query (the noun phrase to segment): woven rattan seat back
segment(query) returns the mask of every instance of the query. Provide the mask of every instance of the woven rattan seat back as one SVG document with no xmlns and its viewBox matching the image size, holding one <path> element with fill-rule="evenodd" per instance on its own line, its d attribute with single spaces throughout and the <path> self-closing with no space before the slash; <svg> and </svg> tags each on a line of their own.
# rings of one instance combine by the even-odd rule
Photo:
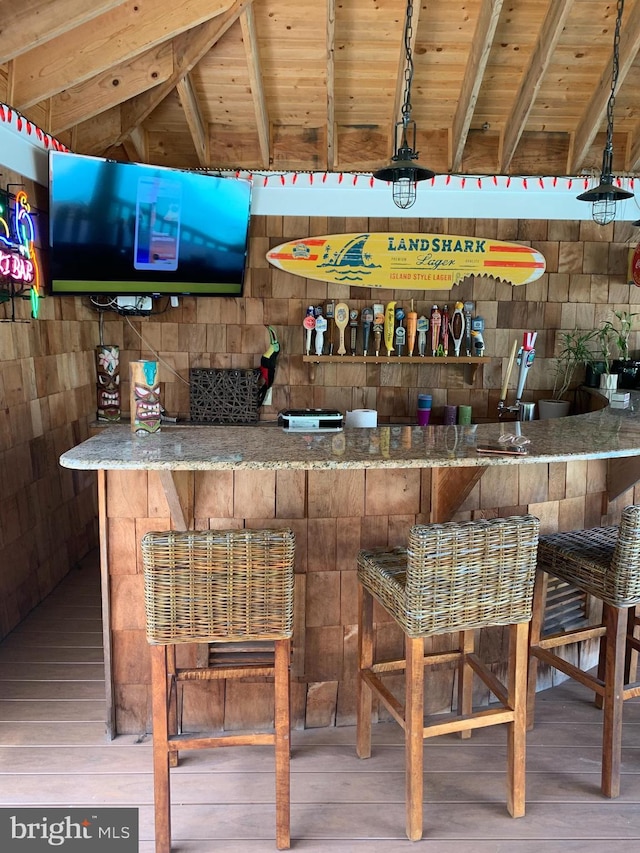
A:
<svg viewBox="0 0 640 853">
<path fill-rule="evenodd" d="M 411 841 L 420 840 L 423 829 L 423 739 L 456 732 L 467 738 L 474 728 L 505 724 L 507 729 L 507 809 L 514 818 L 525 814 L 526 697 L 527 652 L 537 554 L 539 519 L 529 515 L 485 520 L 414 525 L 410 530 L 406 548 L 378 549 L 360 552 L 358 560 L 359 593 L 356 752 L 361 759 L 371 756 L 373 696 L 405 730 L 406 834 Z M 457 714 L 425 716 L 425 670 L 445 665 L 457 667 Z M 475 649 L 477 627 L 505 626 L 509 649 L 504 682 Z M 404 658 L 378 657 L 374 619 L 374 597 L 404 631 Z M 498 700 L 491 708 L 474 709 L 474 680 L 477 676 Z M 404 704 L 385 679 L 404 671 Z M 446 648 L 423 638 L 438 634 L 449 634 Z"/>
<path fill-rule="evenodd" d="M 594 691 L 596 705 L 603 709 L 601 784 L 602 793 L 609 798 L 620 794 L 622 759 L 623 702 L 640 695 L 635 674 L 635 659 L 640 647 L 637 631 L 636 605 L 640 604 L 640 506 L 630 505 L 621 510 L 619 525 L 547 534 L 540 537 L 538 556 L 538 570 L 534 592 L 533 618 L 531 623 L 528 704 L 529 726 L 533 726 L 539 661 L 567 675 Z M 602 607 L 593 607 L 588 622 L 558 631 L 546 628 L 547 575 L 554 576 L 586 593 Z M 591 672 L 593 662 L 588 654 L 594 640 L 599 640 L 599 658 L 597 673 Z M 571 644 L 583 644 L 577 661 L 564 655 L 564 649 Z"/>
<path fill-rule="evenodd" d="M 620 525 L 551 534 L 540 537 L 539 562 L 541 567 L 562 578 L 575 584 L 585 591 L 616 607 L 627 607 L 640 603 L 640 506 L 628 506 L 622 512 Z"/>
<path fill-rule="evenodd" d="M 150 644 L 166 644 L 291 638 L 293 628 L 294 568 L 295 535 L 288 529 L 245 530 L 241 529 L 176 532 L 149 532 L 142 539 L 147 637 Z"/>
<path fill-rule="evenodd" d="M 470 522 L 417 525 L 410 530 L 407 548 L 397 548 L 390 551 L 361 551 L 358 561 L 358 578 L 395 618 L 410 638 L 493 625 L 505 625 L 528 621 L 531 616 L 532 598 L 536 561 L 539 520 L 531 515 Z"/>
</svg>

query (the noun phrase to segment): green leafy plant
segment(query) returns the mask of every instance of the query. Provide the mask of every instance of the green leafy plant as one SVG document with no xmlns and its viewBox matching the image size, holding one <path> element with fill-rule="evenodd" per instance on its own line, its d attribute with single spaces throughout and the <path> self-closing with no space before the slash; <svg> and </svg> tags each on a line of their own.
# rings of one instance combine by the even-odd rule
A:
<svg viewBox="0 0 640 853">
<path fill-rule="evenodd" d="M 612 319 L 604 320 L 595 333 L 595 338 L 598 342 L 599 352 L 594 355 L 594 360 L 603 362 L 605 366 L 604 373 L 610 373 L 614 354 L 614 346 L 617 350 L 620 358 L 625 361 L 629 359 L 629 339 L 633 326 L 633 318 L 638 314 L 625 311 L 612 311 Z"/>
<path fill-rule="evenodd" d="M 588 364 L 592 364 L 594 360 L 594 354 L 591 345 L 597 334 L 596 330 L 583 331 L 575 329 L 570 332 L 561 332 L 559 336 L 560 342 L 560 347 L 555 360 L 555 371 L 553 391 L 552 395 L 554 399 L 562 399 L 573 386 L 576 370 Z"/>
<path fill-rule="evenodd" d="M 615 342 L 615 329 L 610 321 L 604 321 L 599 328 L 595 330 L 594 336 L 598 343 L 599 351 L 593 355 L 594 361 L 601 361 L 604 365 L 603 373 L 608 374 L 611 372 L 611 365 L 613 357 L 613 345 Z"/>
<path fill-rule="evenodd" d="M 615 343 L 619 352 L 621 359 L 625 361 L 629 359 L 629 338 L 630 334 L 633 329 L 633 319 L 638 314 L 625 311 L 614 311 L 613 314 L 617 321 L 610 321 L 610 324 Z"/>
</svg>

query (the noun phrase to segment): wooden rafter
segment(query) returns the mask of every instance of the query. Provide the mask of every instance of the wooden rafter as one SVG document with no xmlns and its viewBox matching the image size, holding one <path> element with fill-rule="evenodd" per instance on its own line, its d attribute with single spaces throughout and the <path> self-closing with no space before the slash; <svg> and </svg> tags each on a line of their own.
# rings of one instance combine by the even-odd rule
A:
<svg viewBox="0 0 640 853">
<path fill-rule="evenodd" d="M 177 93 L 192 137 L 200 165 L 207 166 L 209 162 L 209 151 L 208 134 L 197 97 L 190 76 L 186 76 L 176 84 Z"/>
<path fill-rule="evenodd" d="M 460 171 L 462 164 L 463 154 L 475 108 L 501 11 L 504 0 L 483 0 L 478 19 L 471 49 L 467 62 L 464 78 L 452 127 L 450 167 L 452 171 Z"/>
<path fill-rule="evenodd" d="M 55 136 L 68 128 L 81 123 L 129 99 L 169 78 L 173 71 L 173 54 L 171 42 L 167 42 L 141 54 L 131 60 L 114 67 L 49 99 L 51 110 L 51 131 Z"/>
<path fill-rule="evenodd" d="M 262 166 L 268 169 L 270 162 L 270 144 L 269 119 L 262 81 L 261 65 L 252 3 L 244 9 L 240 15 L 241 28 L 248 68 L 251 91 L 253 100 Z"/>
<path fill-rule="evenodd" d="M 282 168 L 374 171 L 391 154 L 387 136 L 401 116 L 406 85 L 403 31 L 407 0 L 356 0 L 340 6 L 333 0 L 205 0 L 8 0 L 0 20 L 6 61 L 0 64 L 0 99 L 26 119 L 80 153 L 119 158 L 124 155 L 189 168 L 206 161 L 212 127 L 216 133 L 216 167 Z M 540 2 L 413 0 L 414 105 L 423 148 L 428 134 L 429 166 L 439 173 L 508 174 L 518 171 L 564 175 L 599 166 L 609 89 L 616 0 L 547 0 Z M 621 34 L 614 165 L 618 175 L 640 173 L 640 118 L 634 116 L 634 87 L 640 63 L 640 0 L 627 0 Z M 419 89 L 434 93 L 425 107 Z M 493 134 L 475 133 L 480 126 L 491 127 Z"/>
<path fill-rule="evenodd" d="M 611 90 L 612 56 L 589 102 L 582 115 L 573 137 L 568 166 L 569 173 L 577 173 L 584 163 L 589 150 L 606 116 L 607 104 Z M 640 48 L 640 3 L 636 3 L 622 26 L 620 35 L 618 89 L 623 83 L 634 62 Z"/>
<path fill-rule="evenodd" d="M 500 158 L 500 171 L 505 172 L 510 164 L 525 127 L 529 114 L 537 96 L 545 74 L 550 63 L 561 35 L 574 0 L 555 0 L 550 5 L 548 13 L 541 29 L 527 69 L 522 79 L 502 136 Z"/>
<path fill-rule="evenodd" d="M 191 0 L 181 3 L 170 0 L 154 0 L 154 3 L 130 4 L 112 10 L 14 59 L 16 83 L 14 90 L 15 105 L 21 110 L 101 73 L 116 64 L 124 62 L 190 28 L 225 12 L 233 0 Z"/>
<path fill-rule="evenodd" d="M 2 18 L 1 23 L 2 39 L 0 43 L 0 65 L 5 62 L 55 38 L 123 4 L 126 0 L 62 0 L 58 0 L 54 3 L 49 0 L 20 0 L 20 2 L 9 2 L 2 4 Z"/>
<path fill-rule="evenodd" d="M 336 15 L 335 0 L 327 0 L 326 48 L 327 52 L 326 86 L 327 110 L 327 167 L 330 171 L 335 168 L 337 159 L 335 125 L 335 21 Z"/>
<path fill-rule="evenodd" d="M 139 162 L 144 163 L 148 162 L 148 141 L 146 131 L 141 127 L 137 127 L 123 142 L 123 146 L 129 158 L 132 162 Z"/>
<path fill-rule="evenodd" d="M 241 12 L 254 0 L 235 0 L 229 10 L 221 15 L 173 39 L 174 63 L 174 74 L 166 81 L 122 105 L 120 132 L 110 143 L 110 147 L 122 144 L 123 140 L 150 115 L 153 111 L 175 88 L 180 80 L 184 78 L 238 19 Z"/>
<path fill-rule="evenodd" d="M 628 172 L 637 172 L 640 168 L 640 122 L 636 122 L 633 132 L 629 134 L 628 149 L 626 157 L 625 170 Z"/>
</svg>

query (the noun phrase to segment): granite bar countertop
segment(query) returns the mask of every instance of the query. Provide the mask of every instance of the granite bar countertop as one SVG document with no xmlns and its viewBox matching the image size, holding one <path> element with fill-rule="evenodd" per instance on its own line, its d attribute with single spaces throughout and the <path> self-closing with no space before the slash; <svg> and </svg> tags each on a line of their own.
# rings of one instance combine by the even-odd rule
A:
<svg viewBox="0 0 640 853">
<path fill-rule="evenodd" d="M 110 426 L 62 455 L 59 461 L 63 467 L 86 470 L 197 470 L 413 468 L 529 464 L 635 456 L 640 456 L 640 392 L 631 392 L 631 404 L 627 409 L 607 408 L 588 414 L 541 421 L 513 422 L 464 426 L 380 426 L 376 428 L 346 428 L 338 432 L 296 432 L 270 426 L 174 426 L 149 436 L 135 436 L 127 425 Z M 530 440 L 525 456 L 486 454 L 477 451 L 479 445 L 497 442 L 502 435 L 520 433 Z"/>
</svg>

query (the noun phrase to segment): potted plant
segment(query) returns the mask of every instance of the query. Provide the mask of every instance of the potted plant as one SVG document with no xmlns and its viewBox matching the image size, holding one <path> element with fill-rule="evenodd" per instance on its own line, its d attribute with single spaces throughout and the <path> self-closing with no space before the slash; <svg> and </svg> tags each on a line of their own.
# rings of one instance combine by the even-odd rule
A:
<svg viewBox="0 0 640 853">
<path fill-rule="evenodd" d="M 620 357 L 612 362 L 612 371 L 618 375 L 618 386 L 624 388 L 635 388 L 640 370 L 640 362 L 630 358 L 629 345 L 629 339 L 633 326 L 633 319 L 638 314 L 624 311 L 613 311 L 614 320 L 610 322 L 613 337 Z"/>
<path fill-rule="evenodd" d="M 593 359 L 601 361 L 603 365 L 603 369 L 600 375 L 600 381 L 599 386 L 604 392 L 616 390 L 617 384 L 617 375 L 612 374 L 613 350 L 613 345 L 615 341 L 616 331 L 611 321 L 608 320 L 603 322 L 599 328 L 595 331 L 595 337 L 599 346 L 599 354 Z"/>
<path fill-rule="evenodd" d="M 592 363 L 595 356 L 590 345 L 596 335 L 596 330 L 583 331 L 575 328 L 572 332 L 559 332 L 560 345 L 555 360 L 554 384 L 551 399 L 542 399 L 538 401 L 539 418 L 544 419 L 563 416 L 569 413 L 571 402 L 566 398 L 568 394 L 575 386 L 576 372 L 581 368 Z"/>
</svg>

